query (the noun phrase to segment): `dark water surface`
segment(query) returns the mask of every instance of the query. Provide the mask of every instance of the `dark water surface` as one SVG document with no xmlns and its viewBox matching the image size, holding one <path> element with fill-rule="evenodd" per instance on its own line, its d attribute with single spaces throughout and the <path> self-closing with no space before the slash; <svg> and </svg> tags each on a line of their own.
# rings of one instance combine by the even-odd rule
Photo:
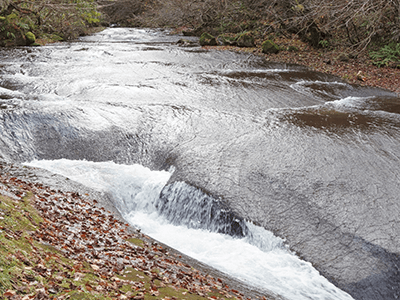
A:
<svg viewBox="0 0 400 300">
<path fill-rule="evenodd" d="M 72 43 L 56 44 L 38 48 L 3 49 L 0 53 L 0 153 L 4 160 L 17 163 L 40 159 L 52 160 L 62 158 L 97 162 L 108 161 L 126 165 L 139 164 L 155 170 L 168 170 L 172 165 L 175 170 L 161 198 L 167 201 L 166 193 L 175 182 L 184 181 L 221 200 L 228 211 L 239 218 L 252 221 L 286 240 L 289 247 L 337 286 L 357 299 L 398 299 L 400 295 L 400 100 L 395 94 L 382 90 L 352 86 L 335 77 L 310 71 L 302 66 L 269 63 L 252 55 L 228 52 L 204 51 L 198 47 L 183 48 L 175 43 L 181 38 L 156 31 L 114 28 Z"/>
</svg>

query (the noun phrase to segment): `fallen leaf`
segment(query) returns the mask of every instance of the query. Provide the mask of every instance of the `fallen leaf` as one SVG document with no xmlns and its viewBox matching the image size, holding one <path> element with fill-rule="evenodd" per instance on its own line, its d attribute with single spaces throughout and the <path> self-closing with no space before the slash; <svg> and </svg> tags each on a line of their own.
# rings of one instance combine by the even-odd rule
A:
<svg viewBox="0 0 400 300">
<path fill-rule="evenodd" d="M 3 296 L 8 297 L 10 297 L 16 295 L 16 292 L 12 290 L 7 290 L 3 295 Z"/>
</svg>

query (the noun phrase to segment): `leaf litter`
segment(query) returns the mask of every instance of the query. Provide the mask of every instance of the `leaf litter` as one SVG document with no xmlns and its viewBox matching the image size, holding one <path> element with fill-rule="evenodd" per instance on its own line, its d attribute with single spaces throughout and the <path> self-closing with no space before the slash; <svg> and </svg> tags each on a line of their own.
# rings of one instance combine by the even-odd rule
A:
<svg viewBox="0 0 400 300">
<path fill-rule="evenodd" d="M 109 211 L 97 206 L 97 200 L 88 200 L 77 193 L 56 191 L 37 183 L 26 182 L 15 177 L 1 175 L 0 183 L 0 293 L 4 299 L 30 300 L 55 299 L 196 299 L 244 299 L 245 295 L 231 288 L 220 279 L 205 274 L 182 262 L 173 254 L 138 231 L 134 232 L 129 225 L 118 220 Z"/>
</svg>

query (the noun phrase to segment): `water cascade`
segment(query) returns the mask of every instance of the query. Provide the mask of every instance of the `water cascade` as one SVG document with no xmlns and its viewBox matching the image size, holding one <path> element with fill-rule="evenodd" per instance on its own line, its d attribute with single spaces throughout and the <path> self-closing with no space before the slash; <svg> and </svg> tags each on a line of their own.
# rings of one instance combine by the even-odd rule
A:
<svg viewBox="0 0 400 300">
<path fill-rule="evenodd" d="M 283 240 L 265 230 L 246 221 L 237 219 L 232 213 L 225 210 L 217 200 L 197 189 L 181 182 L 165 187 L 171 174 L 165 171 L 152 171 L 140 165 L 120 165 L 110 162 L 75 161 L 62 159 L 49 161 L 33 161 L 25 165 L 47 169 L 56 174 L 62 175 L 98 191 L 111 194 L 123 217 L 133 225 L 152 237 L 196 259 L 231 275 L 260 290 L 266 289 L 290 299 L 352 299 L 352 297 L 337 288 L 318 273 L 311 264 L 301 260 L 287 249 Z"/>
</svg>

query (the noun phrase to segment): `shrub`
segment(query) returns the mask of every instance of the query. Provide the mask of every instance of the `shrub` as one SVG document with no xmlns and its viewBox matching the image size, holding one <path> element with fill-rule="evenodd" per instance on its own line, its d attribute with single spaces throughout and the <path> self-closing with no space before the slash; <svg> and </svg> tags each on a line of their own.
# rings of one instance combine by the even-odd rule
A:
<svg viewBox="0 0 400 300">
<path fill-rule="evenodd" d="M 387 66 L 392 62 L 399 62 L 400 60 L 400 43 L 390 43 L 392 44 L 386 45 L 379 50 L 370 52 L 370 56 L 372 59 L 374 64 L 380 67 L 383 66 Z"/>
</svg>

